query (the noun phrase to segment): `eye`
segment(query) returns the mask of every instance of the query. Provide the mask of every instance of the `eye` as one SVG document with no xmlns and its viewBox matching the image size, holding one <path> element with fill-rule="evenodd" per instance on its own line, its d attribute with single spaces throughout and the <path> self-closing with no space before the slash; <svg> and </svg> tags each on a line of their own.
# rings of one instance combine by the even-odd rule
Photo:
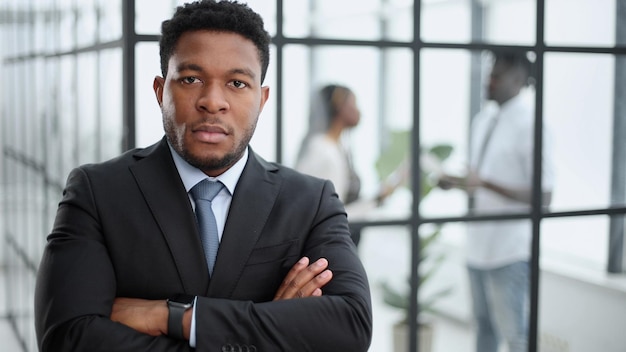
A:
<svg viewBox="0 0 626 352">
<path fill-rule="evenodd" d="M 183 77 L 181 80 L 182 83 L 187 84 L 191 84 L 199 82 L 199 79 L 193 76 L 188 76 L 190 77 Z"/>
<path fill-rule="evenodd" d="M 247 85 L 247 84 L 243 82 L 238 80 L 235 80 L 231 82 L 231 86 L 232 84 L 235 88 L 242 89 L 248 86 Z"/>
</svg>

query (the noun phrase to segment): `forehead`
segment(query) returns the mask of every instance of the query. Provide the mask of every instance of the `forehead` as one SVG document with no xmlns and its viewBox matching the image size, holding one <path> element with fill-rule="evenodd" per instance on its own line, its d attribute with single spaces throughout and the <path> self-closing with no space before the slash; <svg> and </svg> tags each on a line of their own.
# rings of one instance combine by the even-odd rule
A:
<svg viewBox="0 0 626 352">
<path fill-rule="evenodd" d="M 185 62 L 207 67 L 236 66 L 245 66 L 245 68 L 254 70 L 260 74 L 261 66 L 259 51 L 252 41 L 238 34 L 231 32 L 225 32 L 201 30 L 184 32 L 178 40 L 170 59 L 170 63 L 175 63 Z"/>
</svg>

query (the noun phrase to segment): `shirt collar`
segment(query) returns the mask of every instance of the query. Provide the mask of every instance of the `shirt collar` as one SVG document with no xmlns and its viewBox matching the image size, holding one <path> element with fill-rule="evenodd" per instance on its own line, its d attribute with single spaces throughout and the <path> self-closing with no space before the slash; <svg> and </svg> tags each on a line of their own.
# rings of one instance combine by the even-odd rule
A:
<svg viewBox="0 0 626 352">
<path fill-rule="evenodd" d="M 522 96 L 523 92 L 520 92 L 520 93 L 508 100 L 500 106 L 500 111 L 507 111 L 514 108 L 516 106 L 524 103 L 524 99 L 528 99 L 526 97 Z"/>
<path fill-rule="evenodd" d="M 249 152 L 246 147 L 243 155 L 236 163 L 223 173 L 216 177 L 209 177 L 199 169 L 191 165 L 186 161 L 176 152 L 168 141 L 168 145 L 178 172 L 187 192 L 199 182 L 207 178 L 214 181 L 219 179 L 233 196 L 235 188 L 240 177 L 247 162 Z"/>
</svg>

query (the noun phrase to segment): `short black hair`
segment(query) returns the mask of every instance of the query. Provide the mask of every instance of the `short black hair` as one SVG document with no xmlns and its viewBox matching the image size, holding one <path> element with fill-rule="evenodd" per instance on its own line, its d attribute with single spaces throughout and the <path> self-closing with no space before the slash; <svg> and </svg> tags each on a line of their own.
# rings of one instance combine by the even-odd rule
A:
<svg viewBox="0 0 626 352">
<path fill-rule="evenodd" d="M 169 60 L 173 53 L 177 43 L 182 34 L 189 31 L 205 30 L 236 33 L 252 41 L 258 50 L 261 67 L 261 83 L 264 80 L 269 63 L 269 50 L 270 36 L 264 28 L 263 18 L 245 4 L 233 1 L 199 0 L 179 6 L 171 19 L 163 21 L 161 27 L 161 37 L 159 42 L 161 65 L 161 71 L 164 78 L 167 74 Z"/>
<path fill-rule="evenodd" d="M 352 90 L 346 86 L 342 85 L 334 84 L 328 84 L 320 89 L 319 93 L 320 97 L 320 103 L 326 115 L 327 119 L 327 124 L 329 125 L 337 114 L 341 106 L 349 95 L 353 94 Z"/>
<path fill-rule="evenodd" d="M 533 64 L 529 59 L 527 53 L 523 51 L 505 50 L 494 50 L 493 53 L 494 65 L 496 62 L 501 63 L 506 65 L 511 68 L 518 68 L 522 70 L 526 76 L 527 84 L 532 83 L 534 79 Z"/>
</svg>

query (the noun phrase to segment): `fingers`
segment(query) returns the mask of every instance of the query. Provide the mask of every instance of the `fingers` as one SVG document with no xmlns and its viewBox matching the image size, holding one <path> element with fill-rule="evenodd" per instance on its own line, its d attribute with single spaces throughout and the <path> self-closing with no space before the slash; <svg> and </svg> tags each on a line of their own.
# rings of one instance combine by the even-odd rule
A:
<svg viewBox="0 0 626 352">
<path fill-rule="evenodd" d="M 295 279 L 298 273 L 305 269 L 309 262 L 309 257 L 303 257 L 292 267 L 283 281 L 280 286 L 276 293 L 274 298 L 275 300 L 281 298 L 288 287 L 290 282 Z"/>
<path fill-rule="evenodd" d="M 293 266 L 283 281 L 276 294 L 274 300 L 297 298 L 316 296 L 321 296 L 322 292 L 321 288 L 327 284 L 332 278 L 332 272 L 327 269 L 329 263 L 324 257 L 309 265 L 309 259 L 305 256 Z"/>
</svg>

